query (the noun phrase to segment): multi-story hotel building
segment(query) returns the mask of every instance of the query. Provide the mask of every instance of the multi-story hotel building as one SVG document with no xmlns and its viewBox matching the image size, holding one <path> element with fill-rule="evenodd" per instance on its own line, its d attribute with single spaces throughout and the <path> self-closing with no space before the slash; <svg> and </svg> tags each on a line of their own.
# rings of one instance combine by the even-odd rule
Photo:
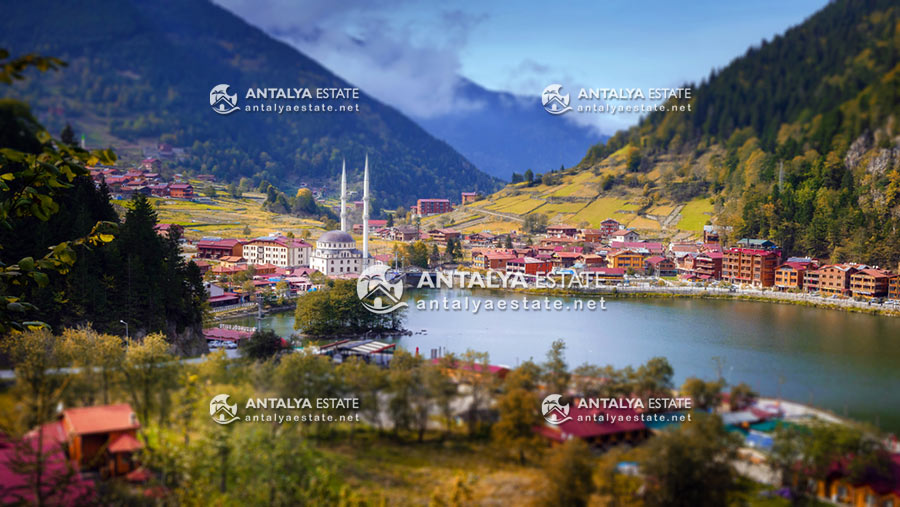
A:
<svg viewBox="0 0 900 507">
<path fill-rule="evenodd" d="M 769 287 L 775 284 L 775 272 L 779 264 L 780 252 L 774 249 L 740 248 L 725 249 L 724 256 L 722 278 L 733 283 L 742 283 L 760 287 Z"/>
<path fill-rule="evenodd" d="M 254 239 L 243 245 L 243 257 L 251 264 L 272 264 L 279 267 L 308 266 L 312 248 L 310 244 L 298 239 L 275 236 Z"/>
</svg>

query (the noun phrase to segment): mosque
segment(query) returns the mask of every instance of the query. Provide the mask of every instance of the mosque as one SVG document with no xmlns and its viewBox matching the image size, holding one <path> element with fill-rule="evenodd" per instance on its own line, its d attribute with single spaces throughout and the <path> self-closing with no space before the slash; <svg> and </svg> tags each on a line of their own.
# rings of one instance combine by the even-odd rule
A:
<svg viewBox="0 0 900 507">
<path fill-rule="evenodd" d="M 341 206 L 340 210 L 341 226 L 340 230 L 334 230 L 324 233 L 316 242 L 316 247 L 310 257 L 309 266 L 328 276 L 337 276 L 361 273 L 369 263 L 368 247 L 369 193 L 369 180 L 368 157 L 366 156 L 364 170 L 363 211 L 362 219 L 363 223 L 363 247 L 361 251 L 356 248 L 356 243 L 352 236 L 347 232 L 350 226 L 347 221 L 346 163 L 342 167 L 341 192 Z"/>
</svg>

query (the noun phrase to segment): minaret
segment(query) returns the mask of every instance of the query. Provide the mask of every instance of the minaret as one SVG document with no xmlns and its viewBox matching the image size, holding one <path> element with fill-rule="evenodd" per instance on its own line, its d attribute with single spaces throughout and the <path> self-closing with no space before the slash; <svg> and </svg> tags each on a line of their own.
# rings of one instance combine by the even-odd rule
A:
<svg viewBox="0 0 900 507">
<path fill-rule="evenodd" d="M 368 240 L 369 228 L 368 224 L 369 218 L 369 178 L 368 157 L 366 153 L 364 172 L 364 178 L 363 215 L 362 219 L 363 223 L 363 267 L 367 266 L 369 262 L 368 249 Z"/>
<path fill-rule="evenodd" d="M 345 159 L 342 163 L 341 196 L 341 202 L 340 215 L 341 225 L 340 229 L 343 233 L 347 231 L 347 227 L 346 220 L 347 222 L 346 199 L 346 168 Z"/>
</svg>

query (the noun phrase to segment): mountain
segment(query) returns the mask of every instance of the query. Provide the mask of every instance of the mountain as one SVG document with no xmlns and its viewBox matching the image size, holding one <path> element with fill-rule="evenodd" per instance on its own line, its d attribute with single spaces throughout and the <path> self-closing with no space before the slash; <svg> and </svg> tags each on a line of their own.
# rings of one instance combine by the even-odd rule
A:
<svg viewBox="0 0 900 507">
<path fill-rule="evenodd" d="M 577 125 L 565 119 L 547 114 L 541 106 L 539 97 L 529 97 L 488 90 L 466 79 L 461 79 L 462 84 L 457 90 L 459 99 L 475 106 L 458 112 L 426 118 L 414 118 L 428 131 L 438 138 L 446 141 L 484 171 L 493 176 L 508 180 L 513 172 L 524 173 L 528 168 L 538 172 L 577 164 L 588 147 L 606 140 L 609 136 L 599 136 L 588 127 Z"/>
<path fill-rule="evenodd" d="M 342 157 L 346 157 L 353 181 L 359 179 L 365 154 L 370 158 L 375 209 L 411 204 L 416 197 L 457 197 L 461 191 L 491 192 L 498 184 L 444 142 L 437 140 L 404 115 L 360 92 L 359 112 L 270 114 L 241 111 L 225 116 L 210 110 L 209 93 L 214 86 L 227 82 L 230 94 L 251 88 L 340 88 L 353 87 L 298 51 L 273 39 L 227 11 L 204 0 L 92 0 L 77 3 L 40 0 L 32 2 L 3 1 L 0 22 L 0 45 L 15 55 L 35 53 L 58 57 L 70 64 L 62 71 L 35 78 L 2 92 L 29 102 L 40 120 L 57 133 L 68 120 L 80 132 L 86 132 L 90 143 L 117 146 L 126 154 L 135 146 L 161 142 L 186 149 L 187 156 L 174 169 L 213 174 L 225 182 L 247 176 L 255 181 L 266 179 L 285 189 L 305 182 L 333 184 L 339 176 Z"/>
<path fill-rule="evenodd" d="M 776 241 L 790 254 L 812 255 L 839 261 L 850 259 L 895 267 L 900 257 L 900 30 L 900 7 L 895 0 L 835 0 L 799 25 L 772 40 L 760 44 L 692 88 L 691 111 L 661 111 L 650 114 L 634 128 L 616 133 L 606 144 L 591 147 L 577 169 L 603 176 L 602 195 L 626 194 L 628 187 L 639 189 L 639 206 L 678 205 L 696 199 L 707 201 L 711 221 L 732 227 L 734 236 L 764 237 Z"/>
</svg>

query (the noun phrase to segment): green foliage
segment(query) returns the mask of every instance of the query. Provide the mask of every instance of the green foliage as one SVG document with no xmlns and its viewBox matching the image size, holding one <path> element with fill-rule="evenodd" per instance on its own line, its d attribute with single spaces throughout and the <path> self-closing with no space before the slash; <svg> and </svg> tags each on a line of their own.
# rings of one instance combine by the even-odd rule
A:
<svg viewBox="0 0 900 507">
<path fill-rule="evenodd" d="M 861 480 L 866 473 L 875 476 L 888 472 L 888 455 L 881 440 L 874 434 L 859 427 L 822 422 L 818 422 L 807 426 L 799 426 L 791 424 L 783 424 L 776 428 L 770 459 L 773 467 L 781 472 L 784 485 L 788 487 L 796 497 L 802 498 L 817 494 L 812 488 L 809 479 L 824 480 L 834 464 L 840 460 L 844 462 L 844 470 L 852 481 Z"/>
<path fill-rule="evenodd" d="M 732 433 L 728 432 L 718 416 L 693 413 L 694 420 L 681 426 L 677 430 L 663 432 L 657 435 L 647 443 L 646 456 L 640 463 L 641 470 L 645 477 L 645 501 L 648 506 L 712 506 L 727 505 L 730 492 L 734 489 L 736 475 L 730 464 L 736 457 L 741 438 Z"/>
<path fill-rule="evenodd" d="M 282 350 L 282 339 L 270 328 L 265 330 L 258 330 L 253 333 L 250 338 L 244 341 L 241 345 L 240 349 L 245 357 L 255 360 L 265 360 L 272 357 Z"/>
<path fill-rule="evenodd" d="M 548 217 L 541 213 L 532 213 L 525 216 L 523 223 L 523 231 L 529 234 L 537 234 L 542 233 L 545 231 L 548 224 Z"/>
<path fill-rule="evenodd" d="M 660 193 L 673 200 L 682 202 L 712 192 L 718 201 L 719 224 L 732 226 L 736 237 L 763 237 L 777 242 L 787 255 L 803 255 L 892 266 L 900 260 L 900 218 L 895 181 L 898 161 L 883 150 L 896 149 L 897 122 L 900 117 L 900 70 L 897 66 L 900 40 L 896 35 L 900 12 L 894 1 L 882 0 L 860 3 L 844 0 L 832 2 L 802 24 L 769 41 L 765 41 L 692 88 L 691 111 L 656 111 L 633 128 L 618 132 L 603 145 L 591 147 L 580 166 L 599 168 L 599 163 L 616 152 L 624 153 L 626 169 L 642 175 L 665 157 L 680 157 L 686 164 L 680 181 L 667 181 Z M 609 174 L 601 180 L 600 188 L 607 191 L 616 183 Z M 640 186 L 640 177 L 620 179 L 625 185 Z M 709 161 L 698 159 L 710 151 Z"/>
<path fill-rule="evenodd" d="M 594 465 L 592 455 L 588 445 L 578 438 L 572 438 L 552 450 L 544 462 L 544 471 L 546 482 L 543 495 L 538 505 L 555 506 L 565 505 L 577 507 L 587 505 L 591 495 L 595 489 L 595 485 L 593 481 L 593 469 Z"/>
<path fill-rule="evenodd" d="M 721 401 L 721 391 L 725 384 L 721 381 L 713 381 L 707 382 L 695 377 L 688 377 L 685 381 L 680 390 L 680 395 L 691 398 L 693 404 L 693 408 L 704 411 L 716 408 Z"/>
<path fill-rule="evenodd" d="M 429 264 L 429 257 L 427 244 L 420 240 L 403 245 L 401 255 L 405 265 L 423 268 L 427 268 Z M 452 258 L 452 251 L 450 255 Z"/>
<path fill-rule="evenodd" d="M 565 352 L 566 346 L 563 340 L 558 339 L 553 341 L 550 349 L 547 354 L 547 361 L 543 364 L 544 374 L 544 381 L 550 393 L 566 394 L 569 384 L 571 378 L 565 358 Z"/>
<path fill-rule="evenodd" d="M 369 332 L 396 331 L 402 329 L 403 313 L 402 309 L 387 314 L 381 315 L 370 312 L 361 304 L 357 295 L 355 280 L 329 280 L 327 285 L 321 289 L 307 293 L 298 299 L 295 315 L 295 326 L 305 334 L 312 336 L 335 336 L 359 334 Z"/>
</svg>

